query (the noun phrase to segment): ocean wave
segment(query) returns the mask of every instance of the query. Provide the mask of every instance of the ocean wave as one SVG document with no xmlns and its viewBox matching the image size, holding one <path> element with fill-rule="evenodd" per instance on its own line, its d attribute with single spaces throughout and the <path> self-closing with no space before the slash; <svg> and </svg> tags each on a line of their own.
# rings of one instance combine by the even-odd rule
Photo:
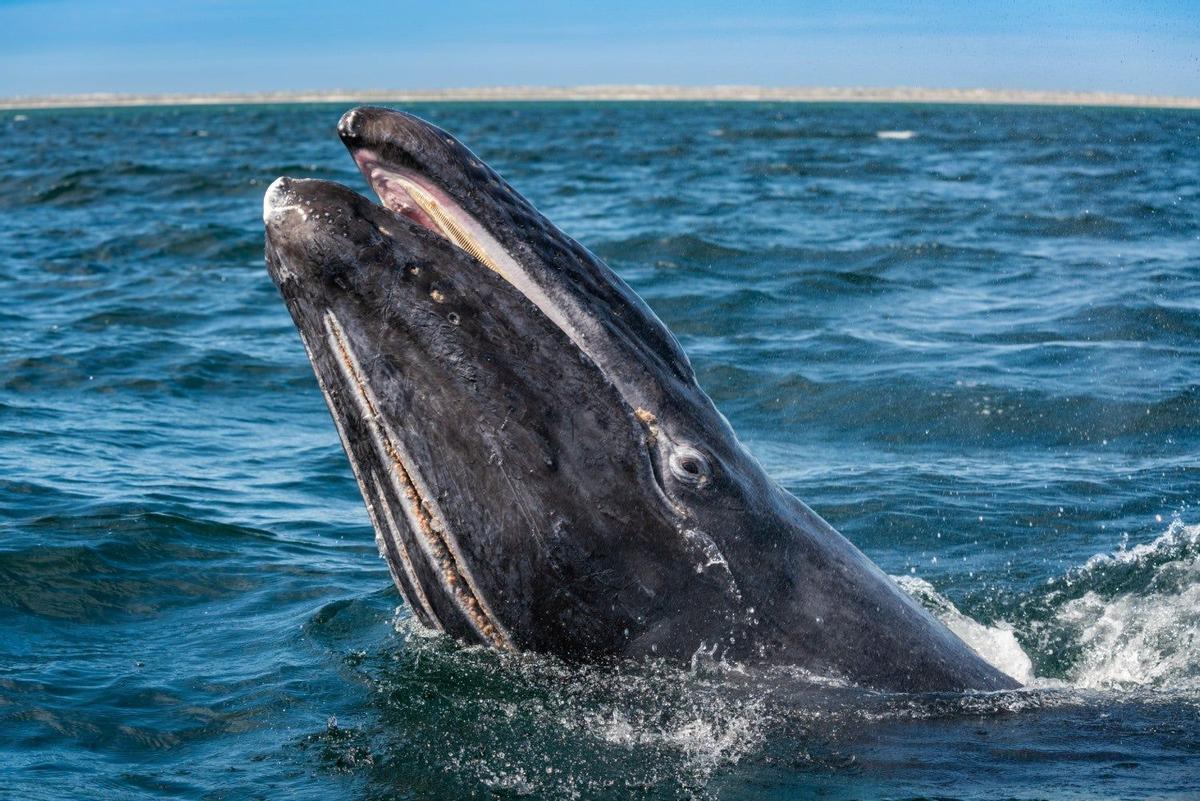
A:
<svg viewBox="0 0 1200 801">
<path fill-rule="evenodd" d="M 1133 300 L 1123 303 L 1103 303 L 1091 304 L 1059 319 L 1055 328 L 1064 333 L 1077 333 L 1089 342 L 1108 341 L 1122 341 L 1142 343 L 1166 340 L 1177 342 L 1181 347 L 1191 347 L 1193 343 L 1200 342 L 1200 309 Z"/>
<path fill-rule="evenodd" d="M 1102 213 L 1086 211 L 1068 215 L 1054 215 L 1030 211 L 1019 215 L 1011 214 L 999 216 L 998 222 L 1009 235 L 1025 237 L 1087 237 L 1105 239 L 1126 239 L 1130 237 L 1130 230 L 1128 222 Z"/>
<path fill-rule="evenodd" d="M 1032 661 L 1018 641 L 1013 626 L 1005 621 L 997 621 L 990 624 L 981 623 L 964 614 L 946 597 L 938 593 L 928 581 L 912 575 L 901 575 L 892 577 L 904 590 L 936 615 L 945 625 L 991 665 L 1025 685 L 1036 682 Z"/>
<path fill-rule="evenodd" d="M 201 224 L 173 227 L 154 225 L 135 231 L 119 231 L 90 242 L 85 240 L 56 255 L 56 259 L 100 263 L 125 272 L 131 259 L 136 259 L 139 264 L 156 261 L 167 262 L 174 270 L 197 261 L 206 262 L 243 264 L 261 255 L 261 234 L 244 226 L 233 226 L 210 222 Z"/>
<path fill-rule="evenodd" d="M 247 592 L 259 582 L 238 564 L 237 549 L 230 547 L 231 540 L 263 536 L 263 532 L 181 516 L 119 508 L 107 510 L 100 508 L 87 515 L 51 515 L 26 524 L 27 528 L 58 532 L 59 546 L 32 545 L 0 551 L 0 606 L 41 618 L 83 622 L 98 622 L 129 617 L 152 617 L 173 606 L 201 604 Z"/>
<path fill-rule="evenodd" d="M 702 794 L 715 773 L 755 754 L 775 718 L 764 703 L 770 687 L 740 680 L 741 673 L 694 671 L 658 663 L 581 665 L 534 654 L 508 654 L 457 645 L 444 636 L 433 634 L 402 614 L 396 623 L 404 648 L 384 654 L 363 653 L 353 660 L 354 670 L 373 685 L 379 719 L 364 726 L 350 727 L 335 721 L 303 741 L 304 749 L 320 748 L 330 770 L 385 775 L 399 763 L 426 776 L 434 796 L 456 797 L 480 784 L 492 792 L 568 797 L 653 789 L 668 796 Z M 403 735 L 411 731 L 424 732 L 420 739 Z"/>
<path fill-rule="evenodd" d="M 152 346 L 134 340 L 118 346 L 101 344 L 80 350 L 27 356 L 0 363 L 7 377 L 0 381 L 0 388 L 29 397 L 42 396 L 50 390 L 108 394 L 127 393 L 141 397 L 152 395 L 192 397 L 198 392 L 225 393 L 253 390 L 257 392 L 276 390 L 286 391 L 312 386 L 313 379 L 310 372 L 297 366 L 244 351 L 195 347 L 171 337 L 159 337 Z M 81 322 L 80 330 L 118 332 L 135 323 L 152 332 L 154 320 L 135 317 L 122 323 L 120 316 L 97 314 Z"/>
<path fill-rule="evenodd" d="M 1042 625 L 1041 641 L 1049 643 L 1066 639 L 1074 658 L 1066 676 L 1073 685 L 1090 688 L 1117 688 L 1125 686 L 1146 686 L 1171 690 L 1200 689 L 1200 525 L 1187 525 L 1177 518 L 1156 540 L 1092 557 L 1083 567 L 1049 586 L 1054 615 Z"/>
<path fill-rule="evenodd" d="M 1013 621 L 980 622 L 964 614 L 928 582 L 913 576 L 895 577 L 899 584 L 994 666 L 1033 688 L 1119 691 L 1131 688 L 1147 688 L 1175 694 L 1191 694 L 1200 688 L 1200 525 L 1187 525 L 1177 518 L 1154 541 L 1095 555 L 1082 566 L 1031 591 L 1036 594 L 1017 607 Z"/>
<path fill-rule="evenodd" d="M 746 252 L 693 234 L 679 234 L 665 235 L 644 234 L 625 239 L 603 241 L 592 243 L 595 250 L 603 259 L 616 261 L 632 258 L 645 261 L 674 260 L 701 263 L 716 261 L 744 256 Z"/>
<path fill-rule="evenodd" d="M 832 161 L 811 161 L 800 154 L 791 161 L 779 161 L 755 162 L 746 166 L 746 171 L 749 175 L 768 177 L 779 177 L 783 176 L 807 179 L 839 179 L 845 181 L 852 181 L 883 177 L 898 177 L 912 174 L 910 168 L 904 165 L 884 160 L 868 158 L 842 162 Z"/>
<path fill-rule="evenodd" d="M 776 142 L 794 140 L 829 140 L 845 142 L 869 142 L 878 139 L 876 130 L 868 125 L 860 129 L 819 128 L 791 123 L 774 126 L 742 127 L 725 127 L 710 129 L 709 134 L 714 137 L 731 142 Z"/>
<path fill-rule="evenodd" d="M 833 374 L 816 359 L 806 363 L 802 354 L 857 348 L 852 340 L 837 344 L 816 336 L 795 336 L 758 339 L 744 337 L 724 347 L 704 349 L 705 361 L 696 367 L 700 383 L 734 421 L 778 431 L 823 431 L 829 419 L 837 419 L 840 427 L 829 435 L 844 437 L 848 428 L 858 440 L 925 445 L 940 443 L 1006 448 L 1026 446 L 1076 445 L 1088 447 L 1144 443 L 1148 437 L 1158 441 L 1189 438 L 1200 410 L 1200 387 L 1155 387 L 1153 398 L 1119 397 L 1103 384 L 1090 393 L 1077 391 L 1064 394 L 1018 385 L 1003 386 L 972 382 L 933 386 L 925 375 L 915 374 L 904 352 L 895 353 L 894 361 L 863 366 L 856 374 Z M 751 350 L 761 355 L 763 367 L 751 367 L 733 354 Z M 955 354 L 947 352 L 946 364 L 955 367 Z"/>
</svg>

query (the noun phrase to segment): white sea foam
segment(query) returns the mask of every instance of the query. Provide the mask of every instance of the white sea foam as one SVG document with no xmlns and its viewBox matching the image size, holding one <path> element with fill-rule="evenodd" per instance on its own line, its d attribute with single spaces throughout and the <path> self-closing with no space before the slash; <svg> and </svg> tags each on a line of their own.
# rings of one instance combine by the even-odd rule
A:
<svg viewBox="0 0 1200 801">
<path fill-rule="evenodd" d="M 1081 653 L 1070 674 L 1070 683 L 1081 688 L 1110 688 L 1138 686 L 1177 690 L 1200 689 L 1200 526 L 1189 526 L 1175 520 L 1165 533 L 1152 542 L 1091 558 L 1072 580 L 1093 583 L 1097 587 L 1063 604 L 1056 613 L 1055 623 L 1070 632 Z M 1106 573 L 1125 567 L 1132 575 L 1119 577 L 1120 592 L 1106 593 L 1101 585 Z"/>
<path fill-rule="evenodd" d="M 914 576 L 899 576 L 894 578 L 903 589 L 929 609 L 953 632 L 990 664 L 1023 684 L 1036 684 L 1032 661 L 1017 640 L 1013 626 L 1006 622 L 999 621 L 990 626 L 981 623 L 962 613 L 949 599 L 937 592 L 929 582 Z"/>
<path fill-rule="evenodd" d="M 876 138 L 888 140 L 908 140 L 917 136 L 916 132 L 911 130 L 881 130 L 876 132 Z"/>
<path fill-rule="evenodd" d="M 1156 540 L 1097 555 L 1062 579 L 1062 588 L 1049 597 L 1049 618 L 1021 622 L 1022 630 L 1002 620 L 986 626 L 963 613 L 923 578 L 898 576 L 895 581 L 992 665 L 1031 687 L 1071 687 L 1079 689 L 1123 689 L 1137 687 L 1159 690 L 1186 691 L 1200 690 L 1200 526 L 1188 526 L 1177 520 Z M 1036 676 L 1033 660 L 1020 641 L 1050 643 L 1070 654 L 1065 680 Z"/>
<path fill-rule="evenodd" d="M 625 709 L 611 708 L 606 714 L 589 717 L 587 728 L 591 734 L 613 744 L 628 748 L 664 748 L 686 755 L 692 769 L 708 770 L 722 764 L 736 763 L 740 758 L 754 749 L 763 739 L 762 713 L 757 702 L 751 701 L 736 708 L 724 708 L 710 699 L 705 706 L 691 709 L 689 714 L 682 714 L 666 723 L 630 717 Z"/>
<path fill-rule="evenodd" d="M 1108 554 L 1098 554 L 1090 558 L 1081 569 L 1081 573 L 1095 570 L 1107 564 L 1133 564 L 1157 557 L 1165 557 L 1184 556 L 1191 554 L 1191 561 L 1195 561 L 1195 557 L 1200 550 L 1200 525 L 1189 526 L 1177 519 L 1172 521 L 1167 530 L 1153 541 L 1128 547 L 1124 545 L 1115 552 Z"/>
<path fill-rule="evenodd" d="M 773 684 L 761 687 L 746 678 L 740 666 L 716 662 L 699 672 L 654 662 L 625 665 L 620 669 L 564 663 L 552 656 L 531 653 L 501 652 L 478 646 L 465 647 L 420 625 L 404 608 L 398 608 L 394 626 L 405 638 L 406 669 L 393 674 L 396 682 L 444 680 L 447 670 L 474 689 L 463 693 L 450 689 L 438 695 L 439 708 L 462 709 L 484 730 L 537 731 L 538 737 L 519 737 L 500 752 L 491 751 L 481 760 L 469 737 L 456 751 L 438 756 L 444 762 L 472 771 L 489 786 L 519 795 L 533 793 L 554 797 L 574 797 L 594 782 L 605 782 L 606 756 L 640 755 L 626 778 L 649 785 L 665 781 L 685 787 L 703 787 L 715 769 L 734 764 L 760 747 L 773 720 L 767 701 Z M 400 712 L 413 708 L 423 717 L 419 692 L 400 692 L 393 696 Z M 546 770 L 543 743 L 560 743 L 552 771 Z M 453 712 L 447 716 L 457 731 L 458 714 Z M 518 698 L 509 696 L 516 687 Z"/>
</svg>

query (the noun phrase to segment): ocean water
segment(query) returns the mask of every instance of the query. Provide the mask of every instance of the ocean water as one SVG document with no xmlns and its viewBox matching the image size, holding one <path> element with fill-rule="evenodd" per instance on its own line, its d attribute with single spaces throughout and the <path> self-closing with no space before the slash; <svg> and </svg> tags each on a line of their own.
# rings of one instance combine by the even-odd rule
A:
<svg viewBox="0 0 1200 801">
<path fill-rule="evenodd" d="M 1200 798 L 1200 115 L 1193 112 L 1015 107 L 743 104 L 481 104 L 408 107 L 456 133 L 562 227 L 606 259 L 678 334 L 707 390 L 771 474 L 830 521 L 988 658 L 1030 685 L 1020 692 L 957 696 L 887 695 L 725 664 L 582 666 L 462 647 L 415 626 L 377 556 L 367 516 L 299 340 L 262 264 L 261 193 L 277 175 L 328 178 L 367 191 L 332 130 L 344 106 L 317 105 L 0 113 L 0 783 L 0 797 L 140 799 L 746 798 L 1177 799 Z"/>
</svg>

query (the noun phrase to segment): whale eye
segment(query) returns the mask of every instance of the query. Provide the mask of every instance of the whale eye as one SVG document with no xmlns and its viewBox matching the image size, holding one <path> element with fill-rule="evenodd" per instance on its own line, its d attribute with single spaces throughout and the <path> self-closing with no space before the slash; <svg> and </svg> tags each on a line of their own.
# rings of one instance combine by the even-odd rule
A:
<svg viewBox="0 0 1200 801">
<path fill-rule="evenodd" d="M 707 458 L 698 450 L 689 446 L 680 446 L 672 452 L 669 458 L 669 467 L 672 474 L 675 478 L 683 482 L 695 485 L 701 485 L 709 479 L 711 471 Z"/>
</svg>

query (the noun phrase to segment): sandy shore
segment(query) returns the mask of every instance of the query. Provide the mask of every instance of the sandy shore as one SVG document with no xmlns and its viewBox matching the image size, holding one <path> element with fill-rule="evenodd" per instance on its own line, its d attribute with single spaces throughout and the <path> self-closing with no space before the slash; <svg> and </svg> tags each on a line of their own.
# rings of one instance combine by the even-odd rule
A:
<svg viewBox="0 0 1200 801">
<path fill-rule="evenodd" d="M 973 89 L 710 86 L 596 85 L 571 87 L 505 87 L 426 90 L 346 90 L 251 93 L 177 94 L 129 94 L 105 93 L 0 99 L 0 109 L 20 109 L 287 103 L 316 102 L 358 103 L 364 102 L 591 101 L 735 101 L 1020 104 L 1068 106 L 1097 106 L 1200 109 L 1200 97 L 1177 97 L 1098 92 L 1073 92 Z"/>
</svg>

